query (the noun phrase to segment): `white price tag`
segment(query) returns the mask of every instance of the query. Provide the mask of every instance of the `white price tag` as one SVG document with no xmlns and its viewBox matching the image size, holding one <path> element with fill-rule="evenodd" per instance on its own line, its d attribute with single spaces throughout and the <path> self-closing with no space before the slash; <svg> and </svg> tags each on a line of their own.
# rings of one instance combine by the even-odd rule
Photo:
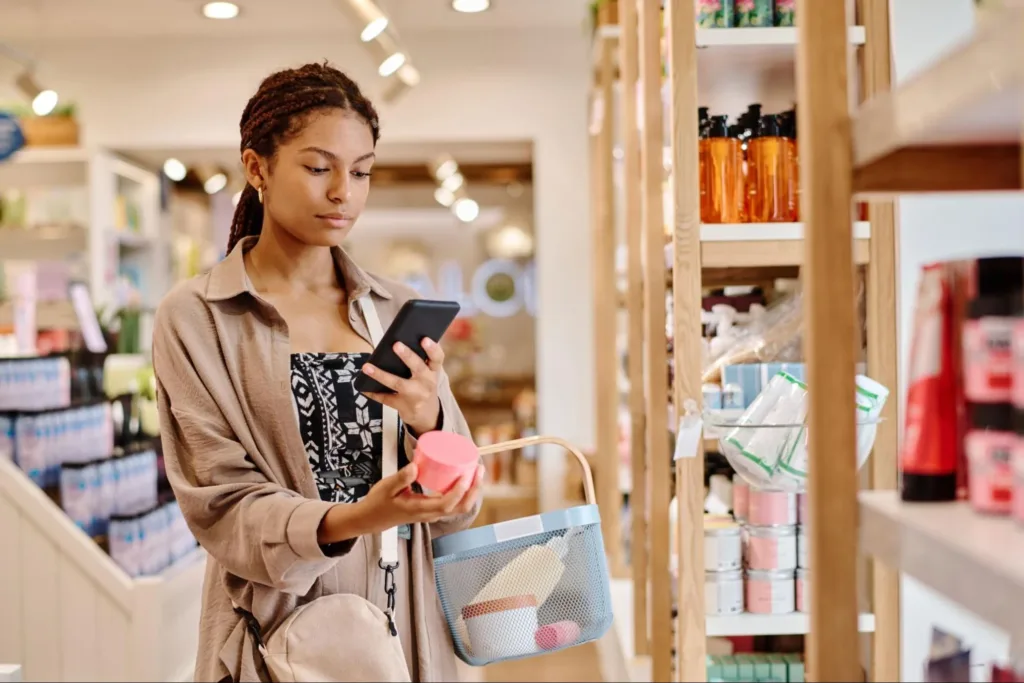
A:
<svg viewBox="0 0 1024 683">
<path fill-rule="evenodd" d="M 684 403 L 684 415 L 680 418 L 676 438 L 674 460 L 679 460 L 685 458 L 696 458 L 700 452 L 703 432 L 703 420 L 697 409 L 697 403 L 692 399 L 687 399 Z"/>
</svg>

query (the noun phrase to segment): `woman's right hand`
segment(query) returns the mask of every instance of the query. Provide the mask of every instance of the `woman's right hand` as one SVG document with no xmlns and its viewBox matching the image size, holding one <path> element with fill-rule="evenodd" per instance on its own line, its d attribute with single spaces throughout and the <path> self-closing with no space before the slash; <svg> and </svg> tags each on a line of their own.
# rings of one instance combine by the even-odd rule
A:
<svg viewBox="0 0 1024 683">
<path fill-rule="evenodd" d="M 383 479 L 373 486 L 364 498 L 353 504 L 340 504 L 331 509 L 325 517 L 318 537 L 320 544 L 335 543 L 365 535 L 379 533 L 391 528 L 407 524 L 421 523 L 430 524 L 445 518 L 467 513 L 474 507 L 482 479 L 483 466 L 479 466 L 471 482 L 460 481 L 445 495 L 416 494 L 410 489 L 419 474 L 415 464 L 409 464 L 391 476 Z"/>
</svg>

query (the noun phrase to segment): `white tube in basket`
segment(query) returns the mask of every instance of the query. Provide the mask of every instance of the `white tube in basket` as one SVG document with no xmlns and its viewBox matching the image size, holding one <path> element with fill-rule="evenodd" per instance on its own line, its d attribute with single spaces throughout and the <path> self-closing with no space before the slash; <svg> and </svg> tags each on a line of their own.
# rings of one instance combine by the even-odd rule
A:
<svg viewBox="0 0 1024 683">
<path fill-rule="evenodd" d="M 790 439 L 797 430 L 796 428 L 772 427 L 770 425 L 794 425 L 801 424 L 806 414 L 806 387 L 802 382 L 783 372 L 775 376 L 783 378 L 785 385 L 784 391 L 769 414 L 763 422 L 766 428 L 749 430 L 754 432 L 742 454 L 757 463 L 769 475 L 774 473 Z"/>
<path fill-rule="evenodd" d="M 725 440 L 743 454 L 749 441 L 753 438 L 757 430 L 749 427 L 749 425 L 759 425 L 764 423 L 780 398 L 787 390 L 788 384 L 780 373 L 771 379 L 769 383 L 754 400 L 737 421 L 735 426 L 728 432 Z"/>
</svg>

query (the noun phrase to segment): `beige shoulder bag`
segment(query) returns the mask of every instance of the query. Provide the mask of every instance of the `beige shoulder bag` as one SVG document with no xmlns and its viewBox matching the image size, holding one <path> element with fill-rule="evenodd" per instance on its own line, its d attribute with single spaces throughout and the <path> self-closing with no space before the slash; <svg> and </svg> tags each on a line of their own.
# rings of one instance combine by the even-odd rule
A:
<svg viewBox="0 0 1024 683">
<path fill-rule="evenodd" d="M 398 566 L 398 530 L 394 527 L 382 533 L 380 565 L 387 598 L 387 608 L 383 611 L 370 601 L 353 594 L 337 594 L 324 596 L 298 608 L 264 639 L 259 625 L 252 614 L 236 606 L 236 611 L 243 617 L 273 681 L 277 683 L 336 681 L 405 683 L 411 680 L 393 615 L 396 587 L 393 573 Z M 382 477 L 392 476 L 397 470 L 398 416 L 394 409 L 383 406 Z M 370 296 L 366 295 L 358 300 L 374 346 L 378 345 L 384 333 Z"/>
</svg>

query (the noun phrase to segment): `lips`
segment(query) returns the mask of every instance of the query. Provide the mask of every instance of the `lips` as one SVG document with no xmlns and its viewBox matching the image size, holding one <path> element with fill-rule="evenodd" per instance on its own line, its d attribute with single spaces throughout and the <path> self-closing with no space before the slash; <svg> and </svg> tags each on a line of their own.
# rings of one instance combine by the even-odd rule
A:
<svg viewBox="0 0 1024 683">
<path fill-rule="evenodd" d="M 319 215 L 316 217 L 334 226 L 339 227 L 345 227 L 351 224 L 353 221 L 352 217 L 342 214 L 335 214 L 325 214 Z"/>
</svg>

